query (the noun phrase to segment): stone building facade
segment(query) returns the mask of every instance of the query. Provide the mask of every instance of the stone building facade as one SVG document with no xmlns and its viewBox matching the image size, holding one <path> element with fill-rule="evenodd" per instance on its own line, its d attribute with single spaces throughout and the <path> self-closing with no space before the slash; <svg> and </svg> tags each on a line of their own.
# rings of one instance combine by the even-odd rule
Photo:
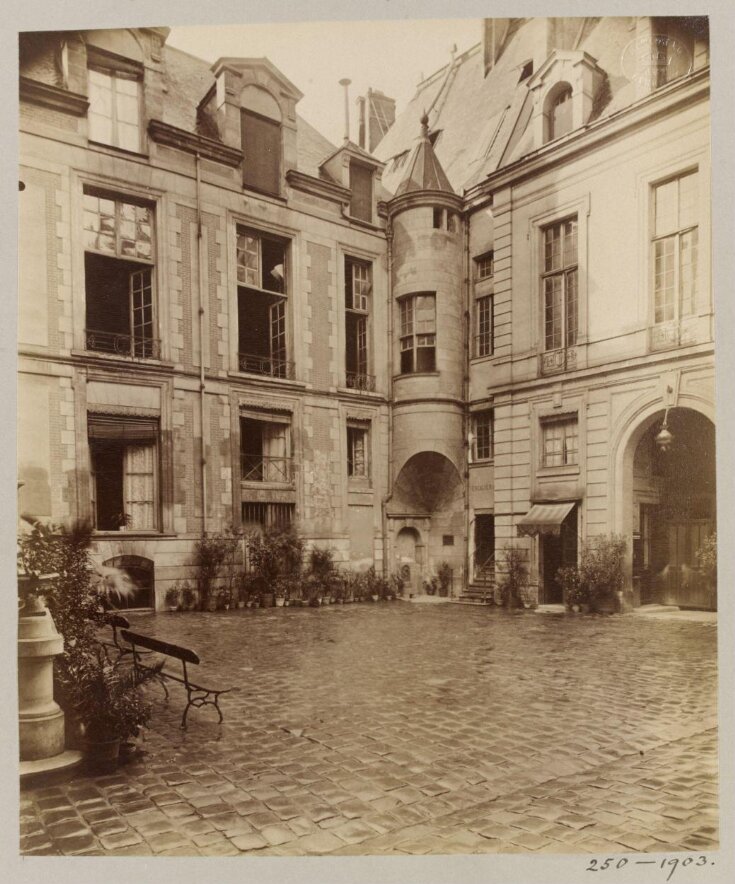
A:
<svg viewBox="0 0 735 884">
<path fill-rule="evenodd" d="M 381 140 L 367 139 L 332 146 L 296 112 L 301 92 L 265 59 L 222 58 L 211 66 L 167 46 L 165 28 L 27 35 L 21 39 L 19 462 L 22 510 L 59 522 L 88 517 L 96 523 L 95 556 L 149 574 L 145 605 L 160 605 L 167 586 L 192 577 L 191 550 L 202 533 L 294 521 L 310 543 L 331 546 L 346 567 L 402 571 L 416 593 L 443 560 L 453 568 L 453 593 L 484 593 L 500 569 L 508 544 L 525 549 L 534 593 L 541 602 L 560 601 L 556 568 L 577 559 L 581 544 L 597 534 L 622 533 L 628 544 L 626 604 L 657 599 L 712 606 L 696 573 L 696 548 L 714 525 L 713 303 L 709 263 L 709 79 L 706 19 L 487 19 L 480 43 L 425 80 L 398 117 L 382 92 L 368 95 L 368 115 L 379 98 Z M 665 422 L 674 439 L 665 453 L 656 438 Z"/>
</svg>

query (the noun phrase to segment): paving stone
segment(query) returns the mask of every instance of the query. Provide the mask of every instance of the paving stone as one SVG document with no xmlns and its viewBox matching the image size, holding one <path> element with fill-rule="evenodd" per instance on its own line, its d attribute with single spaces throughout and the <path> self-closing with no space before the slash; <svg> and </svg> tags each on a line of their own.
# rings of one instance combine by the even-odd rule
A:
<svg viewBox="0 0 735 884">
<path fill-rule="evenodd" d="M 343 847 L 344 841 L 331 832 L 325 831 L 321 831 L 306 835 L 298 839 L 298 845 L 309 854 L 313 854 L 317 855 L 330 853 L 339 848 Z"/>
<path fill-rule="evenodd" d="M 101 845 L 107 850 L 139 844 L 144 840 L 135 830 L 128 828 L 112 833 L 101 835 L 100 840 Z"/>
<path fill-rule="evenodd" d="M 251 833 L 238 836 L 232 839 L 231 843 L 239 851 L 244 851 L 259 850 L 266 847 L 269 842 L 258 833 Z"/>
</svg>

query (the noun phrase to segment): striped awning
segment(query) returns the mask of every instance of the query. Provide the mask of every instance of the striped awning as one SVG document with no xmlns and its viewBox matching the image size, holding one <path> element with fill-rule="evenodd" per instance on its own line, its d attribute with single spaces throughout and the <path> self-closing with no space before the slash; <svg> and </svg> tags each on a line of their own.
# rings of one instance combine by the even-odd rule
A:
<svg viewBox="0 0 735 884">
<path fill-rule="evenodd" d="M 517 536 L 532 536 L 540 534 L 559 536 L 562 523 L 575 506 L 576 501 L 562 503 L 546 504 L 534 504 L 525 516 L 521 518 L 517 524 Z"/>
</svg>

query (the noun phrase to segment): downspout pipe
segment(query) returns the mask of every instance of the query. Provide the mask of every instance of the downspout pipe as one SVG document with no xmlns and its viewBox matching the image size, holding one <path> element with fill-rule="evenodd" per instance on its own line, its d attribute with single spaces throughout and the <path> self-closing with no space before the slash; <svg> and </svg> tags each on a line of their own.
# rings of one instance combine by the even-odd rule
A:
<svg viewBox="0 0 735 884">
<path fill-rule="evenodd" d="M 464 320 L 463 327 L 464 349 L 463 384 L 463 447 L 465 454 L 465 463 L 464 467 L 465 479 L 464 509 L 465 531 L 465 563 L 463 585 L 463 591 L 467 592 L 469 588 L 471 564 L 470 547 L 470 532 L 471 528 L 470 513 L 470 450 L 469 446 L 470 422 L 469 402 L 470 398 L 470 367 L 472 340 L 472 332 L 470 250 L 470 216 L 468 212 L 464 218 L 463 254 L 464 264 L 464 278 L 463 282 L 464 296 Z"/>
<path fill-rule="evenodd" d="M 205 334 L 205 298 L 203 276 L 204 261 L 203 256 L 203 232 L 201 202 L 201 158 L 198 151 L 195 155 L 196 179 L 197 252 L 198 305 L 200 352 L 199 397 L 200 407 L 201 429 L 201 441 L 200 476 L 202 495 L 202 537 L 206 536 L 208 528 L 207 511 L 208 498 L 207 477 L 207 463 L 205 453 L 205 397 L 206 393 L 205 382 L 204 346 Z"/>
<path fill-rule="evenodd" d="M 389 571 L 388 530 L 386 505 L 392 494 L 393 474 L 393 392 L 394 388 L 393 375 L 393 351 L 394 347 L 393 334 L 393 235 L 392 219 L 389 214 L 386 230 L 387 251 L 386 255 L 387 269 L 387 295 L 386 299 L 388 356 L 387 360 L 388 382 L 388 453 L 386 479 L 387 483 L 386 493 L 381 502 L 382 531 L 383 535 L 383 568 L 384 576 L 388 577 Z"/>
</svg>

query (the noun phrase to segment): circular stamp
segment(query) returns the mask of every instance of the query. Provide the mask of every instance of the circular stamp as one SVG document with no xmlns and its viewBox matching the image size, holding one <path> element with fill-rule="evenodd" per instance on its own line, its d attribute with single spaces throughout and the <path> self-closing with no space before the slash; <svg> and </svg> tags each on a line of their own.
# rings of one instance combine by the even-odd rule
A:
<svg viewBox="0 0 735 884">
<path fill-rule="evenodd" d="M 693 60 L 690 51 L 681 41 L 665 34 L 653 34 L 649 36 L 641 36 L 629 42 L 623 49 L 621 55 L 621 72 L 629 79 L 654 88 L 691 72 Z"/>
</svg>

